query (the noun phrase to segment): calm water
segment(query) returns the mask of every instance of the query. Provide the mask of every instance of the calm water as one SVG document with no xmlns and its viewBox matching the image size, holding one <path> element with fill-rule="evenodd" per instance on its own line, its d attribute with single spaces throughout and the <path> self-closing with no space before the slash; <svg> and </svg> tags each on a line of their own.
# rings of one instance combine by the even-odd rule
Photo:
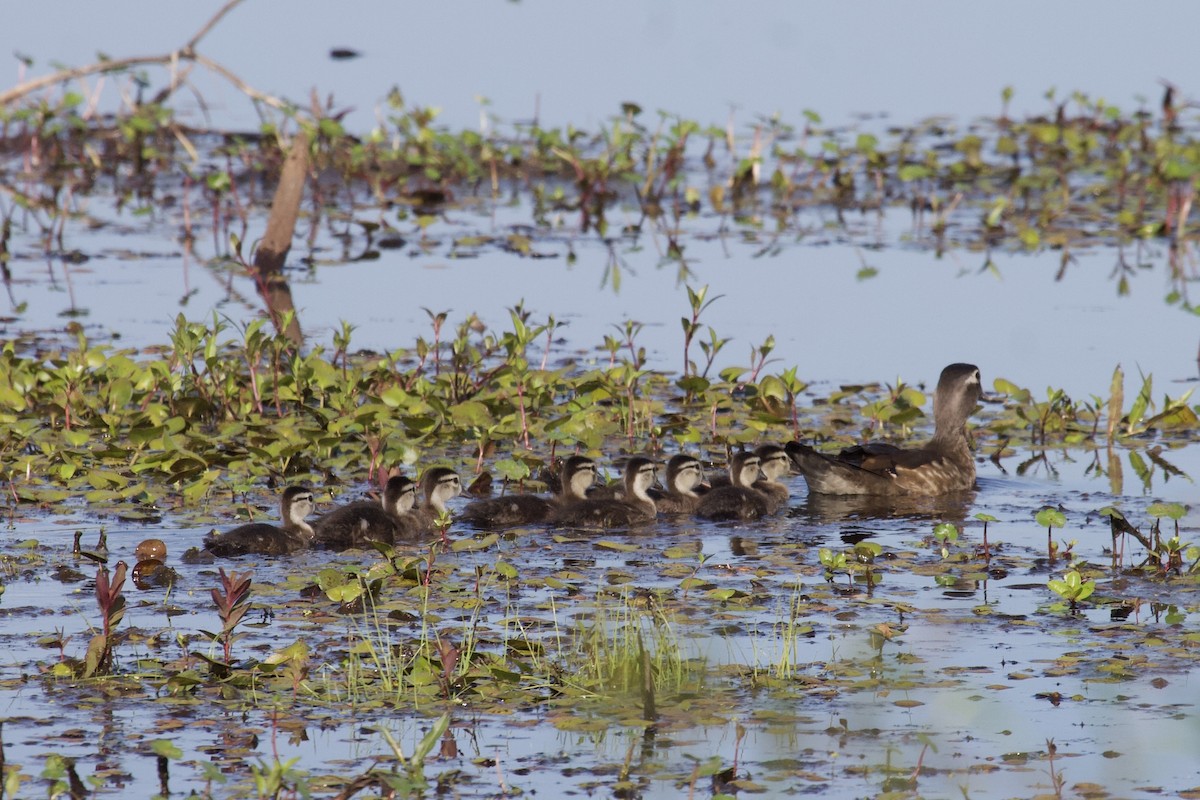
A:
<svg viewBox="0 0 1200 800">
<path fill-rule="evenodd" d="M 1153 13 L 1135 13 L 1117 0 L 1068 0 L 1051 4 L 1019 3 L 998 14 L 991 8 L 942 0 L 911 6 L 765 0 L 731 4 L 710 0 L 614 1 L 599 8 L 582 0 L 529 0 L 472 4 L 467 13 L 454 3 L 355 2 L 349 9 L 316 0 L 251 0 L 235 10 L 199 47 L 260 90 L 281 94 L 307 105 L 311 89 L 353 110 L 350 127 L 364 130 L 374 124 L 376 107 L 392 86 L 399 86 L 408 102 L 443 109 L 443 119 L 454 128 L 478 126 L 481 97 L 490 99 L 488 110 L 505 120 L 529 119 L 538 111 L 543 124 L 595 127 L 628 101 L 722 126 L 733 109 L 742 123 L 777 112 L 795 122 L 809 108 L 837 125 L 860 113 L 889 115 L 902 124 L 942 114 L 963 120 L 999 111 L 1002 88 L 1015 87 L 1014 113 L 1045 112 L 1047 90 L 1056 89 L 1060 99 L 1077 90 L 1129 109 L 1159 100 L 1161 79 L 1178 81 L 1187 95 L 1197 66 L 1191 33 L 1200 21 L 1200 9 L 1185 0 L 1155 3 Z M 214 2 L 181 6 L 134 0 L 96 4 L 51 0 L 7 8 L 0 51 L 32 57 L 39 72 L 52 62 L 85 63 L 99 50 L 115 56 L 164 53 L 184 43 L 220 5 Z M 196 75 L 217 126 L 242 127 L 258 123 L 251 108 L 207 76 Z M 359 60 L 332 62 L 327 55 L 333 47 L 352 47 L 364 53 Z M 270 48 L 260 47 L 264 32 L 281 29 L 289 39 Z M 202 114 L 189 97 L 180 101 Z"/>
<path fill-rule="evenodd" d="M 1139 373 L 1155 376 L 1155 397 L 1179 397 L 1195 385 L 1200 328 L 1195 318 L 1162 302 L 1172 287 L 1164 256 L 1152 243 L 1124 298 L 1110 276 L 1118 253 L 1104 248 L 1080 252 L 1062 280 L 1055 282 L 1059 254 L 992 253 L 999 274 L 982 270 L 984 255 L 955 250 L 942 257 L 898 243 L 912 228 L 907 211 L 891 211 L 882 221 L 884 249 L 865 250 L 855 242 L 816 237 L 784 245 L 776 255 L 760 256 L 761 242 L 696 236 L 686 244 L 690 274 L 682 282 L 675 263 L 664 264 L 654 232 L 618 245 L 620 290 L 614 290 L 610 252 L 604 243 L 590 236 L 572 242 L 578 261 L 566 266 L 566 245 L 551 241 L 536 248 L 555 258 L 525 259 L 487 247 L 473 258 L 454 258 L 452 239 L 474 233 L 503 235 L 529 217 L 508 208 L 495 219 L 452 210 L 426 232 L 438 243 L 430 249 L 384 250 L 376 261 L 340 263 L 342 245 L 323 236 L 313 254 L 293 249 L 292 292 L 303 328 L 314 342 L 328 342 L 343 320 L 355 324 L 354 345 L 382 351 L 409 346 L 432 333 L 426 309 L 449 312 L 451 325 L 473 313 L 500 331 L 510 324 L 507 309 L 523 300 L 537 322 L 552 316 L 566 323 L 551 358 L 597 349 L 625 318 L 646 324 L 639 337 L 656 369 L 681 372 L 683 339 L 678 320 L 689 312 L 685 283 L 721 296 L 701 319 L 730 339 L 715 366 L 749 365 L 750 349 L 775 336 L 772 371 L 796 365 L 807 382 L 895 381 L 932 382 L 945 364 L 965 360 L 982 366 L 986 384 L 1002 376 L 1043 396 L 1047 387 L 1062 387 L 1076 399 L 1107 395 L 1113 370 L 1121 364 L 1127 377 L 1127 398 L 1140 388 Z M 237 321 L 262 313 L 252 280 L 204 265 L 212 244 L 199 243 L 198 258 L 186 259 L 175 239 L 180 221 L 169 214 L 153 227 L 135 223 L 132 237 L 118 216 L 108 228 L 72 230 L 66 244 L 94 256 L 82 266 L 43 259 L 37 237 L 20 237 L 12 264 L 13 282 L 7 303 L 18 328 L 59 328 L 70 311 L 99 338 L 116 333 L 126 347 L 162 342 L 176 314 L 209 322 L 213 311 Z M 721 224 L 715 217 L 692 224 L 700 234 Z M 864 263 L 879 270 L 874 278 L 857 278 Z M 308 254 L 321 264 L 310 269 L 295 263 Z M 694 343 L 691 359 L 703 359 Z M 135 288 L 139 302 L 127 302 Z"/>
</svg>

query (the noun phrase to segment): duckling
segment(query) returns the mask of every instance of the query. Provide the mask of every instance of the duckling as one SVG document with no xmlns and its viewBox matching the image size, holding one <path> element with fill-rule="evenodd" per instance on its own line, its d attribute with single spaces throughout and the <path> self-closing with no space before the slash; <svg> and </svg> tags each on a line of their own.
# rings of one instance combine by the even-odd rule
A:
<svg viewBox="0 0 1200 800">
<path fill-rule="evenodd" d="M 204 541 L 205 548 L 214 555 L 223 557 L 250 554 L 281 555 L 290 554 L 309 547 L 314 537 L 314 529 L 304 520 L 314 510 L 314 500 L 312 490 L 305 486 L 290 486 L 282 493 L 280 510 L 281 526 L 276 526 L 265 523 L 252 523 L 240 526 L 226 532 L 210 534 Z"/>
<path fill-rule="evenodd" d="M 528 494 L 518 494 L 480 500 L 470 503 L 463 510 L 459 518 L 478 527 L 489 528 L 500 528 L 541 522 L 547 519 L 555 510 L 585 499 L 587 490 L 594 482 L 596 475 L 594 462 L 587 457 L 576 455 L 565 460 L 560 469 L 559 493 L 549 498 Z"/>
<path fill-rule="evenodd" d="M 766 444 L 757 448 L 754 452 L 760 459 L 760 469 L 762 477 L 752 483 L 752 488 L 763 495 L 766 503 L 766 514 L 773 514 L 786 507 L 790 498 L 790 489 L 779 479 L 791 472 L 791 460 L 784 447 L 772 444 Z"/>
<path fill-rule="evenodd" d="M 446 502 L 461 494 L 462 488 L 459 477 L 454 470 L 444 467 L 434 467 L 426 470 L 420 481 L 424 502 L 409 513 L 415 522 L 413 534 L 432 533 L 436 528 L 435 522 L 446 510 Z"/>
<path fill-rule="evenodd" d="M 732 457 L 729 467 L 730 484 L 717 486 L 703 495 L 696 511 L 698 517 L 713 520 L 756 520 L 769 512 L 766 494 L 751 487 L 760 477 L 761 458 L 755 453 L 739 452 Z"/>
<path fill-rule="evenodd" d="M 932 440 L 920 448 L 905 449 L 884 443 L 868 443 L 845 449 L 836 454 L 824 454 L 797 442 L 787 443 L 786 451 L 807 482 L 810 494 L 897 496 L 934 496 L 970 490 L 974 487 L 976 470 L 965 425 L 982 396 L 980 371 L 974 364 L 956 363 L 943 368 L 934 396 L 933 406 L 935 429 Z"/>
<path fill-rule="evenodd" d="M 701 495 L 696 492 L 704 480 L 703 469 L 699 460 L 694 457 L 682 454 L 677 454 L 668 460 L 666 468 L 666 483 L 665 492 L 656 490 L 650 493 L 655 502 L 658 512 L 669 514 L 690 514 L 696 510 L 701 500 Z"/>
<path fill-rule="evenodd" d="M 551 516 L 550 521 L 554 524 L 565 527 L 596 528 L 626 527 L 654 520 L 657 513 L 655 502 L 647 492 L 655 482 L 657 466 L 650 458 L 632 457 L 627 463 L 624 475 L 624 494 L 619 498 L 588 498 L 557 509 Z"/>
<path fill-rule="evenodd" d="M 340 507 L 321 517 L 314 523 L 315 543 L 320 546 L 337 550 L 355 547 L 365 547 L 377 542 L 392 544 L 396 537 L 415 532 L 416 524 L 409 513 L 415 505 L 417 485 L 408 478 L 403 476 L 393 476 L 387 481 L 381 503 L 366 501 L 356 501 Z"/>
</svg>

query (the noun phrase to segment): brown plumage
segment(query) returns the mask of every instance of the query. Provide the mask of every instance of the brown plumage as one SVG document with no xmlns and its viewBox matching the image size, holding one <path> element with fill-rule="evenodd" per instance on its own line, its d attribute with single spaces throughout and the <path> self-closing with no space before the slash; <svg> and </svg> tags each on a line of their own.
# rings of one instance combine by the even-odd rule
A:
<svg viewBox="0 0 1200 800">
<path fill-rule="evenodd" d="M 204 547 L 215 556 L 227 557 L 249 554 L 282 555 L 291 554 L 310 547 L 314 536 L 313 528 L 304 520 L 314 509 L 313 492 L 306 486 L 293 486 L 287 488 L 281 496 L 280 509 L 281 524 L 277 526 L 266 523 L 252 523 L 240 526 L 226 532 L 210 534 L 204 541 Z"/>
<path fill-rule="evenodd" d="M 766 494 L 753 488 L 754 483 L 760 478 L 760 457 L 754 453 L 740 452 L 732 456 L 729 467 L 729 484 L 716 486 L 703 495 L 696 511 L 697 516 L 712 520 L 751 520 L 758 519 L 770 512 Z"/>
<path fill-rule="evenodd" d="M 322 516 L 314 523 L 315 545 L 337 550 L 366 547 L 376 542 L 392 544 L 398 539 L 415 532 L 417 523 L 410 513 L 415 505 L 417 485 L 407 477 L 393 476 L 386 485 L 381 502 L 357 501 L 340 507 Z"/>
<path fill-rule="evenodd" d="M 975 466 L 965 425 L 981 398 L 981 381 L 979 369 L 975 365 L 956 363 L 948 366 L 942 371 L 934 396 L 934 436 L 930 442 L 920 448 L 904 449 L 882 443 L 869 443 L 845 449 L 836 454 L 824 454 L 797 442 L 790 442 L 785 448 L 796 467 L 805 477 L 810 493 L 824 494 L 895 496 L 932 496 L 970 490 L 975 484 Z"/>
<path fill-rule="evenodd" d="M 543 522 L 559 509 L 584 500 L 588 489 L 595 481 L 595 463 L 587 457 L 576 455 L 566 459 L 560 468 L 559 493 L 551 497 L 544 497 L 528 494 L 517 494 L 475 501 L 466 506 L 458 517 L 461 521 L 483 528 L 499 528 Z"/>
<path fill-rule="evenodd" d="M 791 460 L 784 447 L 772 444 L 759 446 L 754 452 L 760 459 L 761 477 L 753 483 L 751 488 L 763 495 L 766 505 L 766 514 L 774 514 L 786 507 L 790 498 L 789 487 L 780 479 L 791 473 Z"/>
<path fill-rule="evenodd" d="M 657 512 L 654 500 L 647 493 L 656 480 L 656 464 L 648 458 L 635 457 L 628 460 L 624 475 L 624 491 L 620 498 L 589 498 L 558 509 L 551 516 L 550 521 L 554 524 L 565 527 L 592 528 L 614 528 L 629 527 L 654 520 Z"/>
<path fill-rule="evenodd" d="M 460 479 L 454 470 L 444 467 L 434 467 L 426 470 L 420 481 L 424 501 L 410 513 L 415 522 L 414 533 L 421 534 L 433 532 L 436 528 L 435 522 L 446 510 L 446 502 L 460 494 L 462 490 Z"/>
<path fill-rule="evenodd" d="M 658 512 L 666 514 L 689 514 L 694 512 L 700 503 L 701 497 L 696 491 L 704 479 L 702 464 L 694 457 L 682 454 L 677 454 L 668 460 L 666 468 L 665 491 L 655 491 L 650 493 L 655 503 Z"/>
</svg>

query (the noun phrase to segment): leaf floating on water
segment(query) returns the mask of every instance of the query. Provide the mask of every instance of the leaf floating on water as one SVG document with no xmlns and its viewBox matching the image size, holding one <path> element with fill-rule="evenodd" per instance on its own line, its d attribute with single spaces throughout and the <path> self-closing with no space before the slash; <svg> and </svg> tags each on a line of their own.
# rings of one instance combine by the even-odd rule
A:
<svg viewBox="0 0 1200 800">
<path fill-rule="evenodd" d="M 641 549 L 640 545 L 628 542 L 619 542 L 611 540 L 601 540 L 594 543 L 595 548 L 617 551 L 620 552 L 633 552 Z"/>
<path fill-rule="evenodd" d="M 451 550 L 454 552 L 473 552 L 487 549 L 494 545 L 500 538 L 498 533 L 492 533 L 477 538 L 473 537 L 458 539 L 451 544 Z"/>
</svg>

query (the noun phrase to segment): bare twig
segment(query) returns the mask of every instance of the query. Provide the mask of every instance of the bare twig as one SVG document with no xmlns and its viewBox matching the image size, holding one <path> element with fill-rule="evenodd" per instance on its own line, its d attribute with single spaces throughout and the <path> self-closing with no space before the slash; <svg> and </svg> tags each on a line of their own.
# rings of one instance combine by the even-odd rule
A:
<svg viewBox="0 0 1200 800">
<path fill-rule="evenodd" d="M 200 42 L 225 15 L 242 2 L 242 0 L 228 0 L 222 8 L 182 47 L 164 55 L 138 56 L 104 60 L 80 67 L 63 70 L 27 81 L 0 93 L 0 106 L 5 106 L 48 87 L 97 74 L 107 74 L 123 71 L 136 66 L 158 65 L 169 66 L 171 77 L 168 87 L 155 98 L 160 103 L 184 81 L 189 71 L 180 69 L 179 62 L 184 61 L 198 63 L 223 77 L 252 99 L 280 110 L 288 110 L 292 106 L 280 99 L 257 90 L 250 86 L 223 66 L 194 50 Z"/>
</svg>

